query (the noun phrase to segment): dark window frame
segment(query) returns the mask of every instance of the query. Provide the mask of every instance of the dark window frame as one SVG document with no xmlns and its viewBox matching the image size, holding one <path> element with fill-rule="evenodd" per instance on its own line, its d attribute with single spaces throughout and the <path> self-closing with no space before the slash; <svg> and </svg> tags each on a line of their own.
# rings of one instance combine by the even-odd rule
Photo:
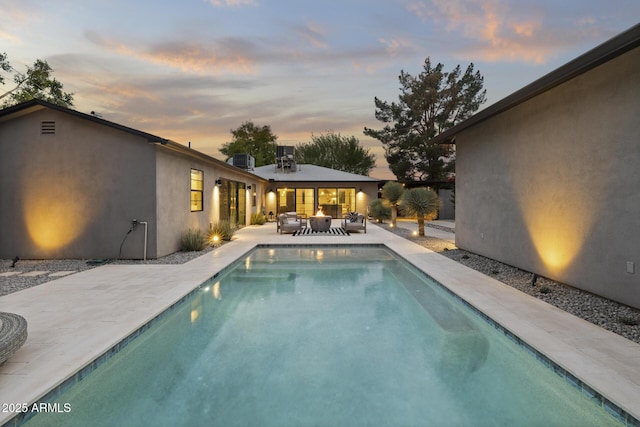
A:
<svg viewBox="0 0 640 427">
<path fill-rule="evenodd" d="M 204 171 L 199 169 L 191 168 L 190 171 L 190 212 L 200 212 L 204 210 Z M 200 179 L 194 179 L 194 173 L 200 176 Z"/>
</svg>

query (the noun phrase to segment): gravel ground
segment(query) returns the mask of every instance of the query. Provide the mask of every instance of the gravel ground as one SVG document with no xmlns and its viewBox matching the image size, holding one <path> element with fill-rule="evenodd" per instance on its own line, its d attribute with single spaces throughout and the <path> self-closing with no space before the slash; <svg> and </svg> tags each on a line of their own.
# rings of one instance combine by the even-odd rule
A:
<svg viewBox="0 0 640 427">
<path fill-rule="evenodd" d="M 441 254 L 466 266 L 490 276 L 512 287 L 546 302 L 574 315 L 640 344 L 640 310 L 592 294 L 545 278 L 537 278 L 535 286 L 531 285 L 532 273 L 519 269 L 473 253 L 458 249 L 453 244 L 436 238 L 413 236 L 411 231 L 400 227 L 390 228 L 385 224 L 376 224 L 394 233 Z"/>
<path fill-rule="evenodd" d="M 409 230 L 399 227 L 391 229 L 385 224 L 377 224 L 388 230 L 462 264 L 492 277 L 506 284 L 624 337 L 640 344 L 640 310 L 543 278 L 538 278 L 534 287 L 531 285 L 532 273 L 456 248 L 453 244 L 437 238 L 413 236 Z M 54 272 L 65 271 L 82 271 L 95 267 L 84 260 L 59 260 L 45 261 L 19 260 L 13 269 L 11 260 L 0 260 L 0 296 L 41 284 L 54 279 L 45 274 L 36 276 L 2 276 L 2 273 L 17 271 L 23 272 L 44 271 Z M 113 262 L 121 264 L 181 264 L 212 250 L 209 248 L 199 252 L 179 252 L 157 259 L 145 261 L 122 260 Z"/>
</svg>

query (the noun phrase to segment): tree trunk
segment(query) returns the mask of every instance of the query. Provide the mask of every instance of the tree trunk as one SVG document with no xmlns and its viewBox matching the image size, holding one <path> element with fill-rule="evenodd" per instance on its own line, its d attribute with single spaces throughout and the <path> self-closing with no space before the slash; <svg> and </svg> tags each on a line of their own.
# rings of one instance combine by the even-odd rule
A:
<svg viewBox="0 0 640 427">
<path fill-rule="evenodd" d="M 397 205 L 393 204 L 392 207 L 391 226 L 392 227 L 396 227 L 397 211 Z"/>
<path fill-rule="evenodd" d="M 424 216 L 420 215 L 419 215 L 417 220 L 418 222 L 418 235 L 424 237 L 425 235 L 425 221 Z"/>
</svg>

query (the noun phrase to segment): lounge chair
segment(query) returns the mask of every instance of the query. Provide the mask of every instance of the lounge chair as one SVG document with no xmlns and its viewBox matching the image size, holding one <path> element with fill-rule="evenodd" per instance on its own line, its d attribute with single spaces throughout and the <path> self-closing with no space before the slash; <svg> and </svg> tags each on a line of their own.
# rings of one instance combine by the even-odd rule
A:
<svg viewBox="0 0 640 427">
<path fill-rule="evenodd" d="M 366 234 L 366 216 L 357 212 L 351 212 L 344 217 L 342 221 L 342 227 L 346 232 L 355 231 L 362 231 Z"/>
<path fill-rule="evenodd" d="M 278 215 L 277 220 L 277 230 L 280 234 L 287 233 L 292 233 L 299 230 L 307 225 L 307 219 L 304 215 L 299 215 L 295 212 L 286 212 Z"/>
</svg>

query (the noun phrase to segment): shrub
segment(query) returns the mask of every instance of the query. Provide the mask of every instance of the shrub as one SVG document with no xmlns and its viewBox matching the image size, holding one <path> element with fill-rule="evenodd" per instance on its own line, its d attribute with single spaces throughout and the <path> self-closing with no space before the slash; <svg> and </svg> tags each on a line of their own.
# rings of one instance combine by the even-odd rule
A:
<svg viewBox="0 0 640 427">
<path fill-rule="evenodd" d="M 205 234 L 199 229 L 190 229 L 182 235 L 181 240 L 181 251 L 200 251 L 204 249 L 207 244 L 207 240 Z"/>
<path fill-rule="evenodd" d="M 392 208 L 381 199 L 374 199 L 370 204 L 369 208 L 370 214 L 373 218 L 375 218 L 378 222 L 382 222 L 386 219 L 390 219 L 392 214 Z"/>
<path fill-rule="evenodd" d="M 547 287 L 544 286 L 539 289 L 539 292 L 543 294 L 547 294 L 551 292 L 551 289 Z"/>
<path fill-rule="evenodd" d="M 266 222 L 266 218 L 264 214 L 260 212 L 252 214 L 250 221 L 250 225 L 264 225 Z"/>
<path fill-rule="evenodd" d="M 237 230 L 237 227 L 228 221 L 222 221 L 215 223 L 213 223 L 208 233 L 207 238 L 208 242 L 213 244 L 215 241 L 215 237 L 217 236 L 219 241 L 220 240 L 230 241 Z"/>
</svg>

